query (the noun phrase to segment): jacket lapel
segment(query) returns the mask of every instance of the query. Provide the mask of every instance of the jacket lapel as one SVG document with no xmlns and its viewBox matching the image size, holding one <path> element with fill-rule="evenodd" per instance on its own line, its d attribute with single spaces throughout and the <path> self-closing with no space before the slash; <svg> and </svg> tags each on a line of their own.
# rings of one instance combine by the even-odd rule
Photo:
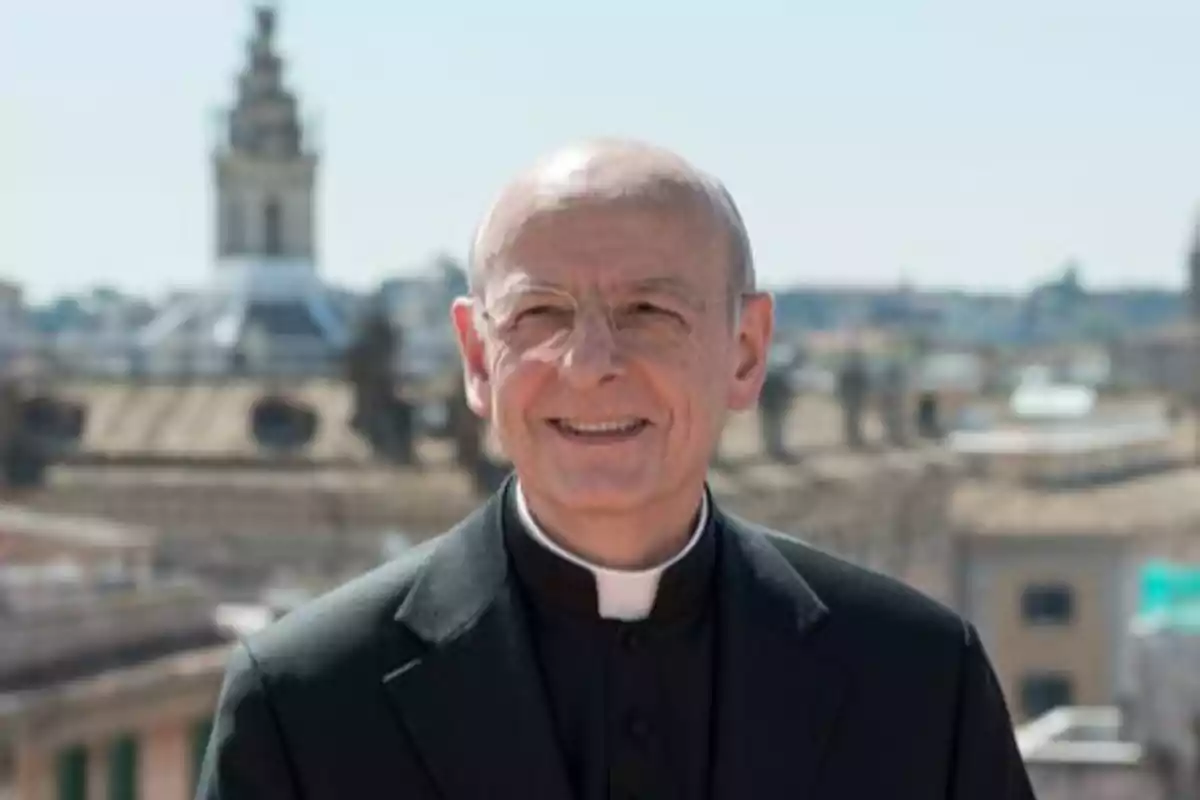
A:
<svg viewBox="0 0 1200 800">
<path fill-rule="evenodd" d="M 713 799 L 726 800 L 814 797 L 821 762 L 847 690 L 844 670 L 830 652 L 820 629 L 830 612 L 762 529 L 723 515 L 719 518 L 723 528 L 718 615 L 719 636 L 714 703 Z"/>
<path fill-rule="evenodd" d="M 518 797 L 571 798 L 570 790 L 530 640 L 527 617 L 507 575 L 507 561 L 502 540 L 502 505 L 505 492 L 501 490 L 478 512 L 444 537 L 395 617 L 420 644 L 397 648 L 384 678 L 387 693 L 442 795 L 449 800 Z"/>
</svg>

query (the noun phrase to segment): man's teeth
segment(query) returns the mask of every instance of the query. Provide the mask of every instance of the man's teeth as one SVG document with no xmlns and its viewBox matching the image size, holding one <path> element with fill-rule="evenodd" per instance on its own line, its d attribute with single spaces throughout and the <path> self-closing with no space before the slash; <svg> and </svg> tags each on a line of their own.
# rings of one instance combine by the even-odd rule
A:
<svg viewBox="0 0 1200 800">
<path fill-rule="evenodd" d="M 636 430 L 642 423 L 641 419 L 631 418 L 631 419 L 589 423 L 575 422 L 564 420 L 559 421 L 560 426 L 573 433 L 590 434 L 627 433 Z"/>
</svg>

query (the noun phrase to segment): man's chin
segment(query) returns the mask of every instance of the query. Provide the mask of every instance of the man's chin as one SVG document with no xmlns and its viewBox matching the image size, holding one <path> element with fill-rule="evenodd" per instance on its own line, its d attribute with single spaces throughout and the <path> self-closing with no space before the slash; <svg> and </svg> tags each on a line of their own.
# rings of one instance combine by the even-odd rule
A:
<svg viewBox="0 0 1200 800">
<path fill-rule="evenodd" d="M 561 472 L 552 478 L 552 482 L 544 493 L 557 505 L 566 510 L 595 513 L 620 513 L 634 510 L 647 503 L 654 496 L 653 485 L 642 470 L 638 470 L 636 474 L 572 475 Z"/>
</svg>

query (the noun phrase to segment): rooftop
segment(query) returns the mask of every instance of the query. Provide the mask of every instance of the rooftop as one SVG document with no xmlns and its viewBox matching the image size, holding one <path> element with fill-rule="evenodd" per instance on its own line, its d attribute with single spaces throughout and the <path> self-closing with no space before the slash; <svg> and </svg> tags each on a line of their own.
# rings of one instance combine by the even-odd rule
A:
<svg viewBox="0 0 1200 800">
<path fill-rule="evenodd" d="M 128 693 L 146 692 L 159 687 L 177 687 L 181 681 L 202 681 L 219 684 L 229 655 L 230 642 L 160 653 L 138 661 L 124 664 L 113 664 L 103 671 L 62 678 L 59 682 L 16 691 L 0 691 L 0 732 L 7 721 L 20 718 L 29 711 L 57 709 L 69 710 L 89 701 L 119 697 Z"/>
<path fill-rule="evenodd" d="M 1130 766 L 1139 764 L 1142 758 L 1142 747 L 1138 743 L 1123 740 L 1121 736 L 1121 711 L 1112 707 L 1063 707 L 1050 712 L 1018 729 L 1017 736 L 1019 748 L 1026 763 L 1085 764 Z"/>
<path fill-rule="evenodd" d="M 97 381 L 63 382 L 58 388 L 59 396 L 84 408 L 83 434 L 69 458 L 82 462 L 186 462 L 192 465 L 278 462 L 255 441 L 250 422 L 254 404 L 264 396 L 280 396 L 311 410 L 318 420 L 313 438 L 294 458 L 307 463 L 367 464 L 373 459 L 370 447 L 352 426 L 353 388 L 340 380 L 312 379 L 276 380 L 226 378 L 183 382 Z M 420 387 L 410 393 L 413 402 L 445 397 L 442 387 Z"/>
<path fill-rule="evenodd" d="M 205 591 L 191 581 L 138 579 L 108 584 L 84 572 L 64 573 L 59 564 L 5 566 L 0 572 L 0 691 L 29 688 L 140 661 L 174 651 L 219 643 L 229 638 L 215 621 L 216 604 Z"/>
<path fill-rule="evenodd" d="M 1115 421 L 1092 424 L 1084 422 L 1049 426 L 1018 426 L 981 430 L 961 431 L 951 434 L 948 443 L 952 450 L 965 455 L 1009 455 L 1013 454 L 1078 455 L 1095 454 L 1137 445 L 1161 443 L 1168 446 L 1174 434 L 1164 418 L 1148 418 Z"/>
<path fill-rule="evenodd" d="M 154 538 L 150 529 L 142 526 L 119 523 L 97 518 L 50 513 L 0 503 L 0 539 L 9 537 L 36 540 L 85 549 L 108 550 L 135 549 L 150 545 Z"/>
<path fill-rule="evenodd" d="M 965 481 L 955 494 L 952 504 L 952 515 L 958 526 L 967 535 L 1041 536 L 1048 535 L 1131 535 L 1157 531 L 1168 532 L 1186 529 L 1200 521 L 1200 468 L 1183 468 L 1132 478 L 1122 482 L 1075 487 L 1070 490 L 1035 489 L 1001 482 L 979 480 Z"/>
<path fill-rule="evenodd" d="M 0 694 L 31 691 L 55 686 L 125 668 L 137 666 L 162 658 L 193 650 L 210 648 L 229 644 L 233 640 L 214 626 L 213 629 L 162 635 L 153 639 L 143 640 L 111 649 L 99 650 L 46 665 L 33 666 L 9 673 L 0 673 Z"/>
</svg>

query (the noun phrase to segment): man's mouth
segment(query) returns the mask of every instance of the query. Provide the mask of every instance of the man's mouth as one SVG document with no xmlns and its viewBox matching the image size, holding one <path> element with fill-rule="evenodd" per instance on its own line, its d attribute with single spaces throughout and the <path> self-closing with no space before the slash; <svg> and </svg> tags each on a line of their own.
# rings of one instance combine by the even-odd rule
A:
<svg viewBox="0 0 1200 800">
<path fill-rule="evenodd" d="M 563 418 L 551 418 L 548 423 L 562 435 L 581 440 L 601 442 L 622 440 L 636 435 L 650 425 L 649 421 L 643 418 L 631 417 L 624 417 L 606 420 L 586 421 Z"/>
</svg>

